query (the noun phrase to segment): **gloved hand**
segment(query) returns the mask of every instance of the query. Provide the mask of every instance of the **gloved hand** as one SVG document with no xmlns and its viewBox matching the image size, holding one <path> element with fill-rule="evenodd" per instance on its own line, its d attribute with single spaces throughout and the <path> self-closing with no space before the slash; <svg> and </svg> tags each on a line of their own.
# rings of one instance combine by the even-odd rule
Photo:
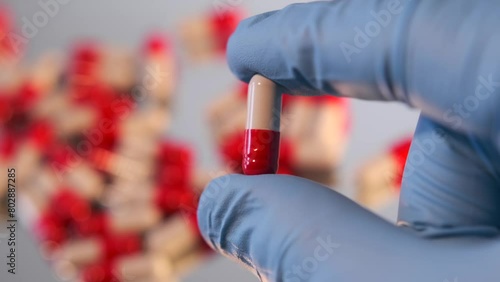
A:
<svg viewBox="0 0 500 282">
<path fill-rule="evenodd" d="M 199 224 L 204 237 L 214 249 L 247 265 L 264 281 L 416 281 L 456 282 L 473 281 L 498 281 L 500 273 L 497 261 L 500 256 L 500 117 L 500 65 L 497 58 L 500 47 L 500 1 L 474 0 L 339 0 L 292 5 L 281 10 L 252 17 L 242 22 L 228 43 L 228 61 L 232 71 L 242 80 L 248 82 L 254 74 L 262 74 L 294 93 L 313 95 L 321 93 L 374 100 L 399 101 L 422 110 L 405 170 L 400 201 L 399 227 L 386 222 L 336 192 L 313 182 L 295 177 L 272 175 L 253 176 L 231 175 L 216 179 L 209 184 L 200 200 L 198 215 Z"/>
</svg>

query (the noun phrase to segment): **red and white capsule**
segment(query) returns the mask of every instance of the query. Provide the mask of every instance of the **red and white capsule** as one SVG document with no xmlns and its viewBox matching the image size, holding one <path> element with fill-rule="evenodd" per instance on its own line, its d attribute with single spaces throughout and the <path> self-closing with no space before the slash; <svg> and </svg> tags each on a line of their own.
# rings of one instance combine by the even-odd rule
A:
<svg viewBox="0 0 500 282">
<path fill-rule="evenodd" d="M 282 96 L 276 84 L 270 80 L 260 75 L 255 75 L 250 81 L 248 90 L 247 119 L 243 152 L 242 169 L 244 174 L 248 175 L 273 174 L 277 172 L 278 166 L 280 139 L 280 121 Z"/>
</svg>

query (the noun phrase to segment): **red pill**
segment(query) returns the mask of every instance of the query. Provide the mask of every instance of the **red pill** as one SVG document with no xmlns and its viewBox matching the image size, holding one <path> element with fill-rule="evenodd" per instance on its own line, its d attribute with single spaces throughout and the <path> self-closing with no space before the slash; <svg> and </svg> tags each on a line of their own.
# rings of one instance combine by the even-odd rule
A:
<svg viewBox="0 0 500 282">
<path fill-rule="evenodd" d="M 238 9 L 227 9 L 225 10 L 217 10 L 213 12 L 209 19 L 209 23 L 214 33 L 213 35 L 217 51 L 223 53 L 226 51 L 226 46 L 230 36 L 234 31 L 237 27 L 240 21 L 244 18 L 244 14 L 242 10 Z"/>
<path fill-rule="evenodd" d="M 277 173 L 278 167 L 280 136 L 280 121 L 282 96 L 276 84 L 263 76 L 255 75 L 249 83 L 248 94 L 248 103 L 247 124 L 245 134 L 242 165 L 243 173 L 247 175 L 270 174 Z"/>
</svg>

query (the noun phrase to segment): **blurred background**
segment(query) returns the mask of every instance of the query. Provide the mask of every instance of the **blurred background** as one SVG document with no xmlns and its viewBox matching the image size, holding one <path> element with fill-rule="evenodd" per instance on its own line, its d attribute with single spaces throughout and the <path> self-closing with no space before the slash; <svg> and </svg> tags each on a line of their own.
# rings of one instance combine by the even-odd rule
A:
<svg viewBox="0 0 500 282">
<path fill-rule="evenodd" d="M 212 253 L 199 237 L 194 216 L 198 195 L 209 180 L 223 174 L 240 171 L 240 150 L 245 118 L 245 87 L 232 76 L 225 62 L 224 47 L 228 37 L 241 18 L 284 7 L 293 1 L 197 0 L 187 1 L 151 0 L 145 3 L 129 0 L 55 0 L 23 1 L 8 0 L 1 2 L 0 31 L 2 38 L 0 74 L 1 147 L 0 166 L 4 172 L 9 167 L 16 168 L 17 191 L 16 198 L 16 276 L 7 272 L 8 230 L 3 228 L 0 234 L 1 281 L 258 281 L 254 276 L 233 262 Z M 326 96 L 317 98 L 285 97 L 282 124 L 283 137 L 280 161 L 280 173 L 297 175 L 321 182 L 357 201 L 391 221 L 396 220 L 398 181 L 419 113 L 404 105 L 339 99 Z M 7 175 L 1 175 L 1 199 L 7 205 Z M 6 227 L 8 215 L 3 207 L 2 225 Z"/>
</svg>

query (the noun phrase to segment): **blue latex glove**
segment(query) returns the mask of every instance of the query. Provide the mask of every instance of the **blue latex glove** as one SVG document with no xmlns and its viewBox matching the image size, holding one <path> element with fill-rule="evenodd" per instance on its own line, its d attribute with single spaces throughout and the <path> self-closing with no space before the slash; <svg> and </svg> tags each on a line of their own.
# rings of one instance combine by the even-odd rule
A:
<svg viewBox="0 0 500 282">
<path fill-rule="evenodd" d="M 245 264 L 264 281 L 376 281 L 435 282 L 500 281 L 500 237 L 500 110 L 500 60 L 500 1 L 433 0 L 379 0 L 341 0 L 291 5 L 284 9 L 250 18 L 241 23 L 228 45 L 228 61 L 233 72 L 243 81 L 248 81 L 256 73 L 266 76 L 294 93 L 321 93 L 375 100 L 399 101 L 422 110 L 405 170 L 400 201 L 399 228 L 379 218 L 338 193 L 316 183 L 295 177 L 274 175 L 251 176 L 231 175 L 213 180 L 202 195 L 198 212 L 199 223 L 204 237 L 214 249 Z"/>
</svg>

